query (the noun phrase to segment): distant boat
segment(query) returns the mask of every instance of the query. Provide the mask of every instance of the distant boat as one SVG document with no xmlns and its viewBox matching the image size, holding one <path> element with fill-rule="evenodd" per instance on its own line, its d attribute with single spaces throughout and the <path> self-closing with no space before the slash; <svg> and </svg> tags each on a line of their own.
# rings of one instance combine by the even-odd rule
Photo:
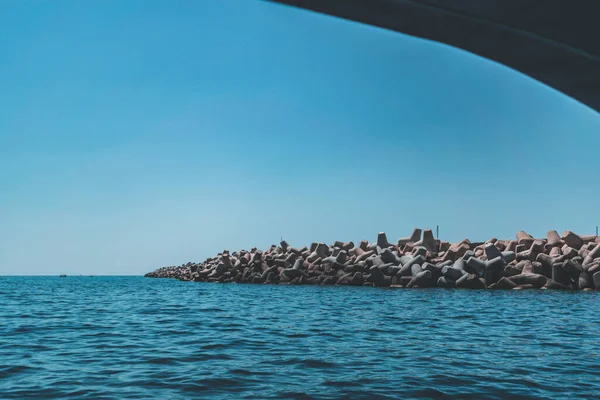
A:
<svg viewBox="0 0 600 400">
<path fill-rule="evenodd" d="M 62 278 L 63 278 L 68 276 L 66 274 L 62 274 L 58 276 Z"/>
</svg>

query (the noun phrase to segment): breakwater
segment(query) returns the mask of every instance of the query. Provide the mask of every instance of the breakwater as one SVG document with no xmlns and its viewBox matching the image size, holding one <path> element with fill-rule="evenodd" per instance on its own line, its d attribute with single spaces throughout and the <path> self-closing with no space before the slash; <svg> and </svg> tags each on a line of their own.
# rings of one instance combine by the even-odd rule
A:
<svg viewBox="0 0 600 400">
<path fill-rule="evenodd" d="M 436 239 L 430 229 L 416 229 L 410 236 L 400 239 L 394 244 L 389 242 L 384 232 L 379 233 L 375 242 L 362 241 L 356 245 L 352 242 L 316 243 L 300 248 L 291 247 L 285 240 L 264 251 L 255 248 L 233 252 L 226 250 L 202 262 L 160 268 L 144 276 L 155 278 L 172 278 L 186 281 L 231 283 L 340 285 L 411 288 L 519 289 L 600 290 L 600 238 L 596 236 L 581 236 L 569 230 L 560 235 L 555 231 L 549 231 L 544 239 L 537 239 L 523 231 L 518 232 L 514 240 L 501 240 L 493 238 L 485 242 L 472 242 L 466 239 L 456 244 Z"/>
</svg>

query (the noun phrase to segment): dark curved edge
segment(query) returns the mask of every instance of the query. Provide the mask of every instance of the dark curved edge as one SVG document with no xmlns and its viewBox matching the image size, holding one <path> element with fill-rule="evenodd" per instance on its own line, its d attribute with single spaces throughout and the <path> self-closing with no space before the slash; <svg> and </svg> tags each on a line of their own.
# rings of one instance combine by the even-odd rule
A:
<svg viewBox="0 0 600 400">
<path fill-rule="evenodd" d="M 497 62 L 527 75 L 559 91 L 600 112 L 600 55 L 595 52 L 597 45 L 600 41 L 600 23 L 589 23 L 591 15 L 600 16 L 600 0 L 548 0 L 544 1 L 524 0 L 515 3 L 510 0 L 480 0 L 476 2 L 465 0 L 267 0 L 271 2 L 284 4 L 379 27 L 450 45 Z M 555 23 L 553 31 L 547 31 L 551 21 L 563 21 Z M 523 21 L 528 21 L 529 25 L 523 27 Z M 565 9 L 569 10 L 568 20 L 566 14 Z"/>
</svg>

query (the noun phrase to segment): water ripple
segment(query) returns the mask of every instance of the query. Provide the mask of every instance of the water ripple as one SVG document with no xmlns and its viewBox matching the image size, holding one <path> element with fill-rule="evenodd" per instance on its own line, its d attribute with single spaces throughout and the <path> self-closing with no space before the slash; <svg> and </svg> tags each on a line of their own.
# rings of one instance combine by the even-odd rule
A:
<svg viewBox="0 0 600 400">
<path fill-rule="evenodd" d="M 594 398 L 600 391 L 600 321 L 596 317 L 600 304 L 600 293 L 573 293 L 530 291 L 393 290 L 347 287 L 191 284 L 183 282 L 132 277 L 0 277 L 0 399 L 54 398 L 109 399 L 185 399 L 194 398 L 241 399 L 320 399 L 471 398 L 475 399 Z"/>
</svg>

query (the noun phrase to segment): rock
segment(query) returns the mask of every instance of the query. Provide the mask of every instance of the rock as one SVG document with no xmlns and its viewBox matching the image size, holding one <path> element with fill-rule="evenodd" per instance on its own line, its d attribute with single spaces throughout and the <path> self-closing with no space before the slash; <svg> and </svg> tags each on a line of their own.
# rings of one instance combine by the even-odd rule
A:
<svg viewBox="0 0 600 400">
<path fill-rule="evenodd" d="M 371 266 L 375 266 L 384 265 L 385 263 L 380 256 L 371 256 L 373 257 L 369 257 L 366 261 L 367 265 Z"/>
<path fill-rule="evenodd" d="M 546 284 L 547 280 L 545 276 L 537 274 L 522 274 L 518 275 L 515 275 L 508 278 L 511 281 L 517 285 L 521 286 L 524 285 L 531 285 L 536 288 L 540 288 Z"/>
<path fill-rule="evenodd" d="M 563 285 L 551 279 L 548 279 L 546 283 L 542 288 L 542 289 L 559 290 L 565 290 L 568 288 Z"/>
<path fill-rule="evenodd" d="M 408 237 L 402 238 L 398 240 L 398 246 L 404 246 L 410 243 L 414 243 L 420 241 L 422 230 L 416 227 L 410 237 Z"/>
<path fill-rule="evenodd" d="M 415 257 L 414 257 L 404 264 L 400 270 L 399 274 L 402 276 L 412 276 L 412 266 L 416 264 L 421 265 L 425 262 L 425 258 L 423 256 L 419 255 Z"/>
<path fill-rule="evenodd" d="M 334 285 L 336 282 L 337 281 L 335 277 L 331 276 L 327 276 L 321 275 L 321 277 L 320 281 L 322 285 Z"/>
<path fill-rule="evenodd" d="M 469 258 L 474 257 L 476 257 L 475 252 L 473 250 L 469 250 L 464 253 L 464 254 L 461 258 L 466 262 Z"/>
<path fill-rule="evenodd" d="M 588 279 L 590 278 L 588 273 L 586 272 L 582 272 L 579 277 L 578 282 L 578 289 L 581 290 L 592 287 L 593 278 L 592 276 L 592 280 Z"/>
<path fill-rule="evenodd" d="M 591 276 L 589 277 L 593 277 L 593 274 L 597 272 L 600 272 L 600 263 L 596 264 L 594 264 L 586 266 L 585 267 L 586 272 Z M 593 278 L 590 280 L 593 281 Z"/>
<path fill-rule="evenodd" d="M 378 235 L 377 240 L 377 246 L 384 248 L 392 247 L 392 246 L 388 241 L 385 233 L 384 232 L 380 232 Z"/>
<path fill-rule="evenodd" d="M 516 264 L 518 265 L 507 265 L 504 269 L 504 274 L 507 276 L 517 275 L 522 273 L 523 267 L 523 265 L 522 265 Z"/>
<path fill-rule="evenodd" d="M 461 277 L 457 280 L 455 284 L 457 288 L 474 289 L 485 289 L 486 285 L 474 274 L 466 274 Z"/>
<path fill-rule="evenodd" d="M 521 252 L 517 253 L 516 257 L 517 261 L 526 260 L 534 261 L 538 255 L 544 251 L 544 245 L 543 241 L 535 240 L 529 249 Z"/>
<path fill-rule="evenodd" d="M 466 271 L 457 268 L 447 266 L 443 267 L 442 272 L 443 276 L 448 280 L 455 281 L 462 277 L 462 276 L 467 274 Z"/>
<path fill-rule="evenodd" d="M 371 272 L 369 279 L 376 287 L 387 287 L 391 285 L 391 277 L 385 276 L 377 266 L 374 266 L 370 268 L 370 274 Z"/>
<path fill-rule="evenodd" d="M 552 230 L 547 232 L 547 236 L 546 234 L 547 240 L 546 249 L 549 249 L 557 247 L 562 247 L 563 243 L 564 243 L 557 232 L 558 231 Z"/>
<path fill-rule="evenodd" d="M 456 260 L 453 265 L 453 268 L 462 270 L 466 271 L 465 266 L 466 268 L 466 263 L 464 259 L 460 258 L 461 259 Z"/>
<path fill-rule="evenodd" d="M 513 251 L 504 251 L 500 253 L 502 257 L 507 264 L 510 263 L 516 259 L 516 253 Z"/>
<path fill-rule="evenodd" d="M 352 273 L 347 273 L 349 274 L 345 274 L 339 277 L 336 283 L 336 285 L 349 285 L 352 278 Z"/>
<path fill-rule="evenodd" d="M 443 267 L 426 262 L 422 265 L 422 270 L 425 271 L 430 271 L 432 274 L 432 280 L 437 281 L 442 274 L 442 269 Z"/>
<path fill-rule="evenodd" d="M 498 248 L 492 243 L 487 243 L 485 246 L 485 252 L 487 256 L 488 260 L 490 260 L 498 257 L 502 257 L 502 254 Z"/>
<path fill-rule="evenodd" d="M 541 263 L 537 261 L 533 261 L 532 264 L 533 270 L 535 274 L 540 274 L 549 277 L 551 277 L 551 269 L 548 269 L 548 274 L 544 273 L 546 272 L 544 268 Z"/>
<path fill-rule="evenodd" d="M 488 286 L 498 281 L 502 276 L 502 272 L 505 268 L 506 264 L 504 260 L 501 255 L 487 261 L 484 273 L 485 283 Z"/>
<path fill-rule="evenodd" d="M 578 250 L 582 247 L 584 243 L 581 237 L 571 231 L 565 231 L 562 236 L 562 240 L 566 243 L 566 245 L 576 250 Z"/>
<path fill-rule="evenodd" d="M 355 286 L 362 286 L 364 282 L 364 278 L 362 274 L 363 273 L 357 272 L 352 276 L 351 282 L 350 280 L 350 285 Z"/>
<path fill-rule="evenodd" d="M 411 267 L 411 273 L 412 277 L 415 277 L 420 274 L 423 270 L 419 264 L 413 264 Z"/>
<path fill-rule="evenodd" d="M 469 270 L 468 271 L 469 273 L 473 273 L 479 276 L 483 276 L 484 273 L 486 268 L 486 262 L 475 257 L 470 257 L 466 262 L 466 264 Z"/>
<path fill-rule="evenodd" d="M 468 240 L 464 240 L 460 243 L 456 244 L 452 244 L 444 255 L 442 261 L 454 261 L 463 256 L 470 248 Z"/>
<path fill-rule="evenodd" d="M 304 269 L 304 261 L 301 259 L 303 258 L 299 258 L 295 260 L 292 268 L 297 270 Z"/>
<path fill-rule="evenodd" d="M 523 231 L 519 231 L 516 235 L 517 240 L 518 244 L 521 244 L 527 246 L 525 247 L 530 247 L 532 244 L 534 240 L 532 236 L 527 233 Z"/>
<path fill-rule="evenodd" d="M 453 288 L 455 285 L 455 281 L 449 280 L 442 276 L 437 281 L 437 286 L 441 288 Z"/>
<path fill-rule="evenodd" d="M 583 269 L 582 265 L 577 262 L 573 260 L 565 260 L 562 265 L 562 269 L 568 274 L 570 278 L 575 278 L 579 276 L 583 270 Z"/>
<path fill-rule="evenodd" d="M 494 284 L 496 289 L 512 289 L 518 285 L 505 277 L 502 277 L 498 282 Z"/>
<path fill-rule="evenodd" d="M 587 265 L 592 263 L 595 259 L 600 258 L 600 243 L 596 244 L 595 244 L 594 248 L 590 251 L 584 259 L 583 261 L 583 265 Z"/>
<path fill-rule="evenodd" d="M 421 256 L 424 260 L 427 256 L 427 250 L 426 248 L 422 246 L 418 246 L 413 249 L 413 255 L 416 256 Z"/>
<path fill-rule="evenodd" d="M 400 276 L 399 279 L 399 284 L 403 286 L 404 287 L 406 287 L 410 281 L 411 281 L 413 277 L 411 276 Z"/>
<path fill-rule="evenodd" d="M 552 266 L 552 280 L 564 286 L 564 287 L 568 287 L 570 286 L 572 282 L 569 275 L 563 268 L 563 267 L 562 263 L 554 263 Z"/>
<path fill-rule="evenodd" d="M 417 274 L 417 275 L 413 277 L 406 287 L 409 288 L 417 286 L 420 287 L 427 287 L 431 286 L 432 275 L 431 271 L 422 271 Z"/>
<path fill-rule="evenodd" d="M 402 264 L 400 258 L 389 249 L 385 248 L 380 255 L 381 259 L 386 263 L 391 263 L 397 266 Z"/>
<path fill-rule="evenodd" d="M 520 285 L 512 289 L 513 290 L 519 290 L 534 289 L 535 287 L 533 285 L 529 284 L 523 284 L 525 285 Z"/>
<path fill-rule="evenodd" d="M 438 249 L 438 243 L 435 239 L 431 229 L 425 229 L 423 232 L 423 239 L 420 241 L 415 242 L 415 246 L 421 246 L 425 247 L 428 252 L 433 253 L 437 253 Z"/>
<path fill-rule="evenodd" d="M 569 247 L 569 246 L 565 244 L 561 249 L 562 253 L 565 257 L 566 258 L 570 259 L 575 257 L 578 256 L 578 252 L 575 248 Z"/>
<path fill-rule="evenodd" d="M 536 261 L 540 262 L 545 271 L 547 270 L 551 274 L 552 265 L 554 262 L 553 258 L 546 254 L 542 253 L 541 253 L 536 257 Z"/>
<path fill-rule="evenodd" d="M 532 262 L 528 260 L 527 259 L 524 263 L 522 271 L 522 274 L 535 274 L 536 272 Z"/>
<path fill-rule="evenodd" d="M 510 240 L 512 241 L 509 241 L 505 249 L 505 251 L 510 251 L 514 253 L 516 249 L 518 243 L 514 240 Z"/>
<path fill-rule="evenodd" d="M 357 257 L 355 261 L 357 263 L 366 260 L 371 257 L 375 254 L 375 251 L 371 251 L 371 250 L 369 251 L 364 251 L 359 255 Z"/>
<path fill-rule="evenodd" d="M 302 276 L 307 276 L 306 272 L 303 271 L 299 269 L 293 268 L 283 269 L 283 274 L 286 276 L 291 280 L 298 278 Z"/>
<path fill-rule="evenodd" d="M 439 250 L 440 252 L 444 252 L 448 250 L 450 247 L 450 243 L 446 241 L 441 241 L 439 246 Z"/>
<path fill-rule="evenodd" d="M 600 272 L 597 272 L 593 274 L 593 281 L 594 287 L 596 290 L 600 290 Z"/>
<path fill-rule="evenodd" d="M 341 248 L 347 252 L 350 252 L 355 246 L 353 242 L 351 241 L 349 242 L 343 242 L 342 246 Z"/>
</svg>

